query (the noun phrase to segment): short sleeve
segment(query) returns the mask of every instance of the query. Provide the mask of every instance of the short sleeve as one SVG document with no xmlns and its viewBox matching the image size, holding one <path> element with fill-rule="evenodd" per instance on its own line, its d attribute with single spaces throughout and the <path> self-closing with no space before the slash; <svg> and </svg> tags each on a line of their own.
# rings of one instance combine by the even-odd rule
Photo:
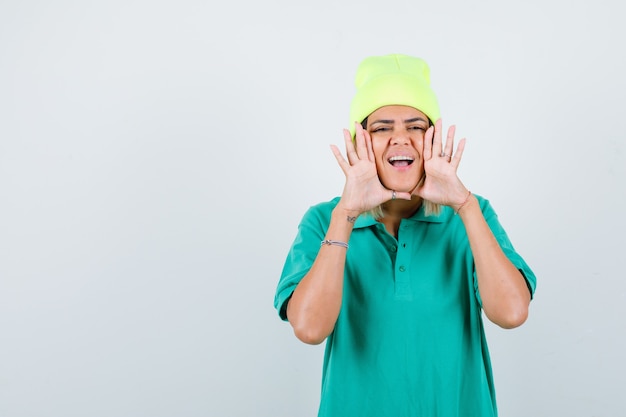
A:
<svg viewBox="0 0 626 417">
<path fill-rule="evenodd" d="M 505 255 L 511 262 L 521 273 L 524 277 L 530 293 L 531 300 L 534 296 L 536 285 L 536 278 L 534 273 L 522 257 L 514 248 L 508 236 L 499 221 L 497 215 L 488 200 L 478 197 L 482 211 L 485 219 Z M 475 270 L 474 273 L 474 286 L 479 303 L 482 304 L 478 288 L 478 283 Z"/>
<path fill-rule="evenodd" d="M 322 205 L 312 207 L 305 213 L 299 225 L 296 237 L 290 249 L 284 264 L 282 272 L 277 287 L 274 300 L 274 306 L 277 310 L 279 315 L 282 320 L 287 320 L 286 310 L 288 302 L 293 292 L 298 284 L 311 268 L 316 258 L 320 248 L 320 243 L 323 239 L 329 224 L 331 208 L 326 208 Z"/>
</svg>

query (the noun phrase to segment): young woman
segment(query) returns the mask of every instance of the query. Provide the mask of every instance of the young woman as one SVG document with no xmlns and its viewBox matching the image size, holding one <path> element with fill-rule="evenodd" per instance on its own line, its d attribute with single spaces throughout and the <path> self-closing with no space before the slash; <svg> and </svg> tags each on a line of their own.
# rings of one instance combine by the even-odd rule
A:
<svg viewBox="0 0 626 417">
<path fill-rule="evenodd" d="M 456 175 L 466 141 L 461 140 L 454 149 L 455 126 L 448 129 L 444 144 L 438 104 L 431 88 L 428 65 L 419 58 L 398 54 L 365 58 L 356 73 L 356 93 L 351 105 L 352 130 L 344 130 L 346 157 L 333 145 L 333 152 L 346 178 L 342 196 L 311 207 L 303 217 L 279 281 L 274 304 L 283 320 L 288 320 L 299 340 L 312 344 L 326 342 L 319 416 L 464 416 L 497 416 L 491 365 L 482 323 L 482 314 L 502 328 L 513 328 L 525 323 L 536 280 L 532 271 L 514 249 L 487 199 L 471 193 Z"/>
</svg>

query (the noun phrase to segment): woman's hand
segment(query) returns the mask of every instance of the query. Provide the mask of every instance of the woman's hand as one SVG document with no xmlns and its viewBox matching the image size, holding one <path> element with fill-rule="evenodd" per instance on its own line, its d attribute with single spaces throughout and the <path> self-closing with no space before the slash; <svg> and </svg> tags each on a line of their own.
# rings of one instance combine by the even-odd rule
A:
<svg viewBox="0 0 626 417">
<path fill-rule="evenodd" d="M 425 135 L 423 152 L 425 176 L 425 181 L 413 192 L 418 196 L 433 203 L 450 206 L 456 210 L 465 202 L 469 192 L 457 176 L 457 170 L 460 163 L 465 145 L 465 139 L 460 140 L 455 153 L 454 146 L 455 125 L 449 126 L 445 147 L 442 143 L 442 122 L 439 118 L 435 124 L 428 129 Z"/>
<path fill-rule="evenodd" d="M 391 199 L 400 199 L 411 200 L 411 194 L 406 192 L 398 192 L 387 189 L 382 185 L 378 176 L 370 135 L 359 123 L 355 123 L 356 130 L 355 141 L 353 141 L 350 132 L 344 128 L 344 139 L 346 148 L 347 162 L 335 145 L 331 145 L 332 151 L 346 177 L 346 181 L 340 202 L 344 209 L 357 215 L 372 209 Z"/>
</svg>

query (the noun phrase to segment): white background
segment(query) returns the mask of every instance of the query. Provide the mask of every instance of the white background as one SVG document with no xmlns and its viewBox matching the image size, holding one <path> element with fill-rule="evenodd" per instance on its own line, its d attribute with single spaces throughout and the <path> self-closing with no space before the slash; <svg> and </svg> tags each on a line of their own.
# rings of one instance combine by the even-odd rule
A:
<svg viewBox="0 0 626 417">
<path fill-rule="evenodd" d="M 0 1 L 0 417 L 315 416 L 318 404 L 323 347 L 300 344 L 273 309 L 273 296 L 282 265 L 302 214 L 311 205 L 340 194 L 344 178 L 329 149 L 331 143 L 341 144 L 357 65 L 365 56 L 393 53 L 421 56 L 429 62 L 445 125 L 455 123 L 468 142 L 459 174 L 469 189 L 490 199 L 514 244 L 539 277 L 528 323 L 512 332 L 487 325 L 500 410 L 502 417 L 553 416 L 623 416 L 626 387 L 626 287 L 624 268 L 626 187 L 624 118 L 626 90 L 625 28 L 618 1 L 365 1 L 329 2 L 257 1 L 5 1 Z"/>
</svg>

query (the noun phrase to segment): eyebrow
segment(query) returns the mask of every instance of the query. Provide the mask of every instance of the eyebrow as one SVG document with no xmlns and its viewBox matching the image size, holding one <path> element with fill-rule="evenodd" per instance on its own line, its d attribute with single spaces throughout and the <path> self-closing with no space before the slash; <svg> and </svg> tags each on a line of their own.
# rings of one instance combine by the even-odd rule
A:
<svg viewBox="0 0 626 417">
<path fill-rule="evenodd" d="M 407 124 L 421 121 L 427 123 L 429 123 L 424 118 L 418 117 L 413 118 L 404 120 L 404 123 Z M 371 122 L 371 125 L 378 123 L 387 124 L 393 124 L 395 120 L 387 119 L 382 119 Z"/>
</svg>

